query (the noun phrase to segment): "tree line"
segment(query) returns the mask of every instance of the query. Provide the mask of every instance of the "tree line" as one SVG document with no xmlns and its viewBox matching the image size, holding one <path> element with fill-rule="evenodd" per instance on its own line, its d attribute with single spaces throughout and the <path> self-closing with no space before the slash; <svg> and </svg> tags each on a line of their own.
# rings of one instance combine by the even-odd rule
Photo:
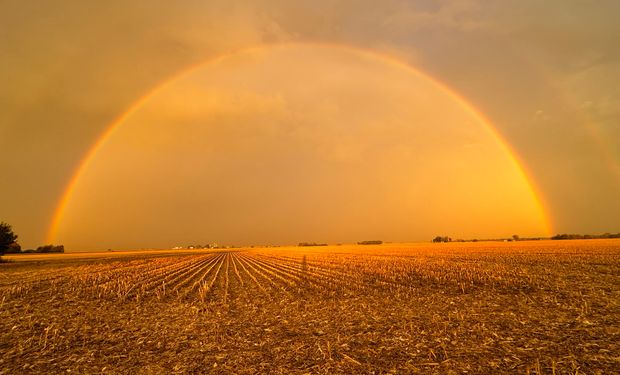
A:
<svg viewBox="0 0 620 375">
<path fill-rule="evenodd" d="M 51 244 L 37 247 L 36 249 L 32 249 L 22 250 L 21 247 L 17 241 L 18 237 L 14 232 L 11 226 L 5 222 L 0 222 L 0 256 L 11 253 L 11 254 L 22 253 L 64 253 L 64 245 L 53 245 Z"/>
<path fill-rule="evenodd" d="M 620 232 L 615 234 L 611 233 L 606 233 L 598 235 L 582 234 L 558 234 L 550 238 L 553 240 L 567 240 L 590 239 L 605 239 L 620 238 Z"/>
</svg>

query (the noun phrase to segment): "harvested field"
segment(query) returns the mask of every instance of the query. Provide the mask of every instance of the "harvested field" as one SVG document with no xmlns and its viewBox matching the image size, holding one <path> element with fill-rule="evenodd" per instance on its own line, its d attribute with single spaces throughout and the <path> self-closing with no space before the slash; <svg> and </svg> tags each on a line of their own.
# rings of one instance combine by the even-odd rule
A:
<svg viewBox="0 0 620 375">
<path fill-rule="evenodd" d="M 87 256 L 57 255 L 29 259 L 27 255 L 13 257 L 14 262 L 0 265 L 0 373 L 164 373 L 317 373 L 434 373 L 611 374 L 620 370 L 620 240 L 590 240 L 586 241 L 546 241 L 501 243 L 423 244 L 235 249 L 222 251 L 113 253 Z"/>
</svg>

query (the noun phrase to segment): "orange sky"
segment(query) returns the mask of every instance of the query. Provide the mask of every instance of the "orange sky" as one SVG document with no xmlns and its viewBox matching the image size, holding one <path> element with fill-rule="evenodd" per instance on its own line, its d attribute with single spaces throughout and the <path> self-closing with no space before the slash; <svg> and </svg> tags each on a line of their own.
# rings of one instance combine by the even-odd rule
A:
<svg viewBox="0 0 620 375">
<path fill-rule="evenodd" d="M 26 247 L 43 243 L 63 195 L 67 203 L 52 230 L 53 239 L 72 249 L 160 247 L 199 242 L 251 243 L 346 242 L 375 237 L 390 241 L 425 240 L 440 233 L 463 238 L 547 234 L 549 220 L 557 232 L 614 232 L 619 221 L 618 130 L 618 63 L 612 45 L 619 28 L 609 15 L 617 3 L 603 2 L 596 9 L 577 4 L 516 2 L 482 7 L 477 1 L 459 2 L 329 2 L 318 8 L 302 2 L 252 1 L 233 4 L 215 1 L 165 7 L 156 2 L 115 5 L 67 2 L 53 6 L 7 2 L 0 21 L 9 26 L 0 37 L 0 76 L 6 84 L 0 89 L 0 145 L 7 155 L 0 163 L 11 182 L 1 187 L 1 219 L 12 224 Z M 123 114 L 127 114 L 80 172 L 76 171 L 102 135 Z M 254 46 L 284 44 L 288 46 L 251 50 Z M 73 177 L 77 176 L 71 194 L 64 194 Z"/>
<path fill-rule="evenodd" d="M 544 214 L 529 183 L 492 129 L 453 94 L 424 75 L 384 57 L 337 45 L 293 44 L 280 47 L 267 47 L 231 55 L 201 66 L 158 89 L 120 122 L 83 168 L 50 240 L 70 243 L 77 248 L 155 246 L 172 238 L 181 243 L 222 241 L 226 243 L 294 243 L 300 239 L 323 242 L 351 242 L 368 237 L 405 241 L 417 236 L 428 239 L 443 228 L 456 228 L 464 237 L 476 236 L 482 227 L 489 236 L 503 236 L 517 226 L 526 236 L 548 234 Z M 131 241 L 125 236 L 112 239 L 108 233 L 132 233 Z"/>
</svg>

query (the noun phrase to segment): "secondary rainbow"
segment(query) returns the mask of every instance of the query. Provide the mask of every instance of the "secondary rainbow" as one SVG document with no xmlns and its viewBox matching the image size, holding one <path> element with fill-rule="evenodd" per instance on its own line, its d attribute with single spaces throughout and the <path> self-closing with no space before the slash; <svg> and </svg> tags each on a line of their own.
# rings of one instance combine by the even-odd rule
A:
<svg viewBox="0 0 620 375">
<path fill-rule="evenodd" d="M 351 51 L 360 55 L 379 60 L 387 64 L 427 78 L 445 92 L 468 112 L 482 123 L 504 149 L 515 167 L 525 181 L 543 217 L 547 236 L 552 233 L 552 226 L 540 193 L 516 155 L 509 145 L 496 130 L 490 121 L 485 116 L 458 93 L 442 82 L 412 66 L 390 55 L 371 50 L 349 45 L 326 43 L 297 42 L 289 43 L 263 44 L 227 53 L 190 66 L 180 71 L 156 85 L 134 102 L 114 120 L 110 123 L 94 143 L 78 164 L 58 203 L 53 215 L 47 236 L 47 243 L 54 243 L 59 225 L 62 221 L 68 204 L 84 171 L 88 168 L 91 162 L 109 138 L 134 112 L 140 108 L 156 94 L 179 79 L 203 67 L 220 63 L 232 57 L 273 48 L 284 48 L 292 46 L 303 46 L 334 49 Z"/>
</svg>

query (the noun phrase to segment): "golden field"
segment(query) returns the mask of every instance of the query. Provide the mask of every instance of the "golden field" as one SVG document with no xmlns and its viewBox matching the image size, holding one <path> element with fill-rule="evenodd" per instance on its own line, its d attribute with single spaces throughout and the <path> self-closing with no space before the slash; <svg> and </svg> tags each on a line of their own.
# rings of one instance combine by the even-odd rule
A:
<svg viewBox="0 0 620 375">
<path fill-rule="evenodd" d="M 437 244 L 393 244 L 358 246 L 251 248 L 220 250 L 119 252 L 13 256 L 10 263 L 0 264 L 0 373 L 234 373 L 319 374 L 346 373 L 498 374 L 612 374 L 620 370 L 620 240 L 489 242 Z"/>
</svg>

